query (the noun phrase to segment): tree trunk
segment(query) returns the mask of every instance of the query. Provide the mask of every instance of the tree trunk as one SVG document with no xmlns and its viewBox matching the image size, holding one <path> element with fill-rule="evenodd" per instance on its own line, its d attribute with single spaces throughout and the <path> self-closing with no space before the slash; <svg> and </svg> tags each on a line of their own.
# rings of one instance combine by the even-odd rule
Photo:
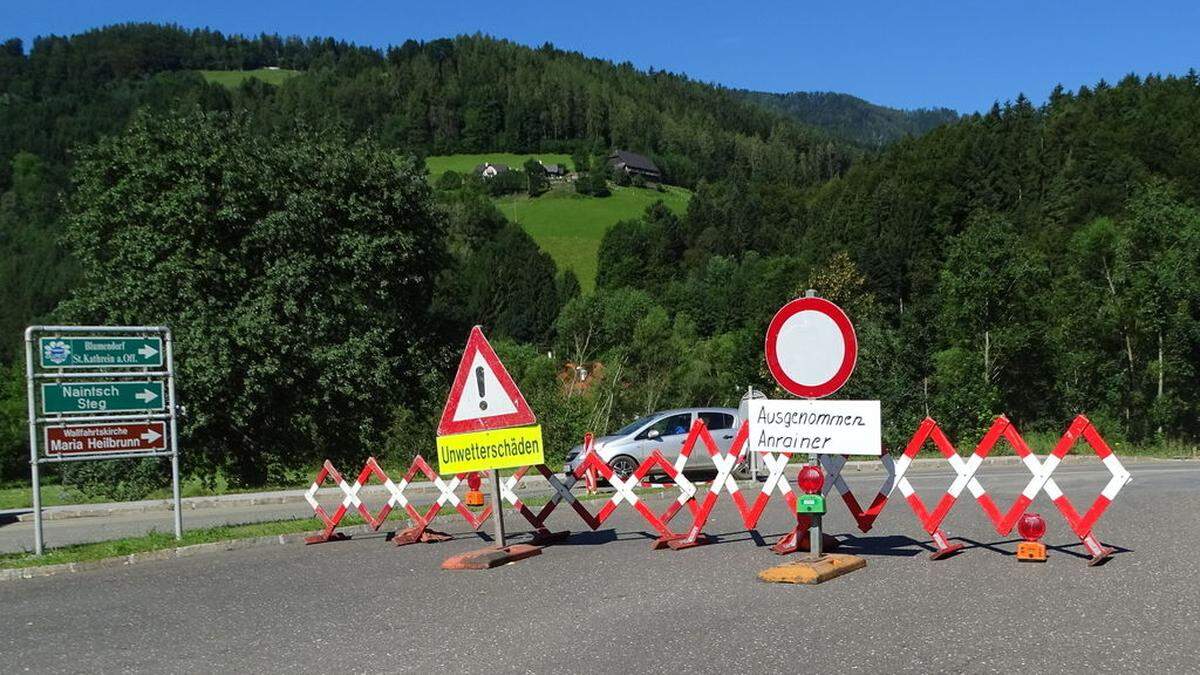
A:
<svg viewBox="0 0 1200 675">
<path fill-rule="evenodd" d="M 990 383 L 991 376 L 990 359 L 990 330 L 985 330 L 984 337 L 984 350 L 983 354 L 984 364 L 984 376 L 985 384 Z"/>
<path fill-rule="evenodd" d="M 923 378 L 923 401 L 926 418 L 930 417 L 929 399 L 928 384 L 928 376 Z"/>
<path fill-rule="evenodd" d="M 1131 409 L 1128 402 L 1135 387 L 1135 372 L 1134 357 L 1130 329 L 1126 323 L 1122 321 L 1122 328 L 1128 365 L 1129 382 L 1128 387 L 1128 393 L 1126 399 L 1125 414 L 1128 429 L 1131 420 Z M 1102 258 L 1103 269 L 1106 281 L 1111 295 L 1115 302 L 1117 294 L 1110 270 L 1108 265 L 1107 258 Z"/>
<path fill-rule="evenodd" d="M 1157 387 L 1157 398 L 1160 404 L 1164 394 L 1164 359 L 1163 338 L 1162 329 L 1160 327 L 1158 333 L 1158 362 L 1159 360 Z M 1157 429 L 1158 436 L 1162 435 L 1162 427 L 1160 423 Z"/>
</svg>

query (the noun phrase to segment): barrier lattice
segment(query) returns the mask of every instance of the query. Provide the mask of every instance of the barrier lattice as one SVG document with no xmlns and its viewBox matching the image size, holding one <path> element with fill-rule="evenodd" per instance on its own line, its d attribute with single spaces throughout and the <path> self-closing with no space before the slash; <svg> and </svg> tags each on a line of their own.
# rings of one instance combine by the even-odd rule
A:
<svg viewBox="0 0 1200 675">
<path fill-rule="evenodd" d="M 308 544 L 346 539 L 345 535 L 334 531 L 353 506 L 372 530 L 378 530 L 396 506 L 404 509 L 412 522 L 411 526 L 396 533 L 392 540 L 398 545 L 445 540 L 451 538 L 447 534 L 433 530 L 429 527 L 447 502 L 473 529 L 478 530 L 493 512 L 490 505 L 475 514 L 458 498 L 455 492 L 464 476 L 456 476 L 446 481 L 429 467 L 428 463 L 419 454 L 413 461 L 404 477 L 397 483 L 391 480 L 373 457 L 369 457 L 353 486 L 349 485 L 328 459 L 304 496 L 324 526 L 321 533 L 308 539 Z M 438 492 L 438 496 L 426 510 L 420 511 L 405 494 L 417 472 L 421 472 Z M 378 513 L 371 513 L 358 494 L 372 476 L 378 477 L 390 496 Z M 327 478 L 332 478 L 345 496 L 332 516 L 320 505 L 315 496 Z"/>
<path fill-rule="evenodd" d="M 951 542 L 941 525 L 965 488 L 970 492 L 1000 535 L 1008 535 L 1039 493 L 1045 492 L 1091 556 L 1093 564 L 1109 557 L 1113 551 L 1102 544 L 1092 530 L 1131 476 L 1088 419 L 1081 414 L 1075 418 L 1044 461 L 1036 457 L 1007 417 L 998 416 L 969 457 L 962 457 L 934 419 L 924 419 L 897 460 L 884 453 L 880 459 L 886 475 L 871 501 L 864 508 L 841 473 L 849 458 L 827 454 L 819 459 L 827 477 L 822 491 L 828 497 L 835 489 L 861 532 L 869 532 L 897 489 L 937 547 L 931 557 L 939 559 L 963 548 L 961 543 Z M 545 465 L 520 468 L 500 483 L 500 496 L 533 527 L 535 543 L 550 543 L 566 537 L 569 531 L 551 532 L 548 517 L 565 502 L 589 530 L 599 529 L 623 503 L 630 505 L 657 535 L 655 548 L 685 549 L 711 541 L 703 530 L 721 496 L 728 494 L 746 530 L 755 530 L 770 501 L 777 495 L 794 515 L 797 497 L 785 474 L 792 453 L 764 453 L 760 456 L 768 474 L 750 500 L 733 474 L 748 457 L 748 424 L 742 423 L 728 452 L 722 452 L 702 420 L 695 421 L 678 457 L 672 464 L 656 450 L 623 479 L 611 470 L 586 437 L 583 458 L 574 471 L 561 476 Z M 305 496 L 324 528 L 319 535 L 309 538 L 310 543 L 345 539 L 336 529 L 347 514 L 356 511 L 372 530 L 378 530 L 396 507 L 404 509 L 412 523 L 393 537 L 397 545 L 446 540 L 449 536 L 430 527 L 447 505 L 475 531 L 492 515 L 495 503 L 473 513 L 455 494 L 464 476 L 442 479 L 420 455 L 415 458 L 402 479 L 394 483 L 371 456 L 352 484 L 326 459 Z M 1112 477 L 1084 513 L 1079 512 L 1051 475 L 1080 440 L 1087 444 L 1109 471 Z M 976 475 L 993 448 L 1002 440 L 1008 441 L 1032 477 L 1007 509 L 1002 511 Z M 931 509 L 917 493 L 906 475 L 921 449 L 931 441 L 956 475 Z M 663 511 L 656 511 L 637 491 L 651 474 L 662 474 L 679 492 Z M 717 474 L 700 500 L 698 484 L 685 476 L 684 467 L 698 447 L 707 452 Z M 551 491 L 546 503 L 536 510 L 517 497 L 518 486 L 533 471 L 542 476 Z M 807 548 L 808 516 L 797 514 L 795 527 L 771 547 L 780 554 Z M 597 479 L 603 479 L 613 490 L 598 511 L 592 512 L 572 490 L 582 481 L 594 492 Z M 438 493 L 433 502 L 422 510 L 405 494 L 420 473 Z M 389 496 L 379 512 L 371 512 L 359 494 L 372 479 L 380 481 Z M 343 498 L 332 515 L 315 498 L 327 480 L 340 489 Z M 670 523 L 686 509 L 693 519 L 684 532 L 673 531 Z"/>
<path fill-rule="evenodd" d="M 1092 557 L 1091 565 L 1111 557 L 1112 550 L 1102 545 L 1092 532 L 1093 527 L 1123 486 L 1129 482 L 1130 475 L 1087 418 L 1080 414 L 1073 421 L 1044 462 L 1037 458 L 1005 415 L 997 417 L 968 459 L 962 458 L 934 419 L 925 418 L 896 463 L 896 485 L 925 529 L 933 538 L 938 549 L 930 557 L 943 558 L 961 549 L 962 543 L 951 543 L 941 528 L 941 523 L 954 506 L 963 489 L 969 489 L 1000 535 L 1008 535 L 1040 491 L 1045 491 Z M 1113 475 L 1085 514 L 1081 515 L 1050 476 L 1077 441 L 1082 437 Z M 1002 439 L 1008 441 L 1032 477 L 1007 511 L 1002 512 L 975 475 L 993 448 Z M 929 439 L 934 442 L 939 451 L 955 471 L 956 476 L 933 510 L 928 509 L 905 475 L 917 453 Z"/>
</svg>

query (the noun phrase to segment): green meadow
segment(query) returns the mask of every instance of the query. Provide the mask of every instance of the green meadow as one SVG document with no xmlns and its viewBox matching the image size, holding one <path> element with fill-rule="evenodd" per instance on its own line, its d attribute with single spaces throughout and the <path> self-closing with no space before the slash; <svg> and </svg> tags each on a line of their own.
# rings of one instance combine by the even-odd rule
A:
<svg viewBox="0 0 1200 675">
<path fill-rule="evenodd" d="M 570 186 L 561 186 L 533 199 L 523 195 L 510 195 L 497 200 L 497 205 L 509 220 L 521 225 L 544 251 L 550 254 L 560 269 L 573 269 L 585 294 L 594 288 L 597 269 L 597 254 L 603 234 L 615 223 L 640 216 L 648 206 L 660 200 L 675 213 L 683 215 L 692 192 L 682 188 L 666 186 L 663 193 L 653 189 L 611 186 L 612 196 L 601 198 L 579 195 Z"/>
<path fill-rule="evenodd" d="M 207 82 L 220 84 L 231 89 L 240 85 L 246 80 L 253 78 L 274 85 L 278 85 L 298 74 L 299 71 L 284 69 L 263 69 L 226 71 L 222 70 L 203 70 L 199 71 Z"/>
<path fill-rule="evenodd" d="M 566 166 L 569 170 L 573 170 L 573 163 L 569 155 L 551 153 L 523 154 L 496 152 L 497 153 L 461 154 L 426 157 L 426 163 L 430 178 L 434 180 L 447 171 L 454 171 L 460 173 L 467 173 L 473 171 L 476 166 L 485 162 L 503 164 L 515 169 L 520 169 L 528 159 L 539 160 L 548 164 L 561 164 Z"/>
</svg>

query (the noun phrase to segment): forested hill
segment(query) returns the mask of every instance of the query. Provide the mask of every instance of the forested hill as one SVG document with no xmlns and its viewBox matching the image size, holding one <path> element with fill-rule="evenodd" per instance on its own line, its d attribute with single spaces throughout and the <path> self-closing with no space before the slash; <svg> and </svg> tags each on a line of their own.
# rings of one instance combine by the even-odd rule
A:
<svg viewBox="0 0 1200 675">
<path fill-rule="evenodd" d="M 304 131 L 350 139 L 370 138 L 385 148 L 414 156 L 489 151 L 605 154 L 614 146 L 645 154 L 657 161 L 669 183 L 687 186 L 740 174 L 794 186 L 813 185 L 843 172 L 863 151 L 780 114 L 742 100 L 730 91 L 664 72 L 650 72 L 545 46 L 535 49 L 479 35 L 422 42 L 409 41 L 383 51 L 328 38 L 247 37 L 154 24 L 123 24 L 69 36 L 40 37 L 27 49 L 18 38 L 0 42 L 0 281 L 0 335 L 8 335 L 54 308 L 71 282 L 74 267 L 54 243 L 61 229 L 63 197 L 69 195 L 69 168 L 79 149 L 127 128 L 137 111 L 155 115 L 194 109 L 247 114 L 260 134 L 283 139 Z M 200 70 L 245 71 L 273 66 L 299 73 L 277 87 L 251 78 L 231 88 L 205 80 Z M 7 340 L 0 353 L 8 355 L 15 343 Z"/>
<path fill-rule="evenodd" d="M 791 115 L 800 122 L 821 128 L 836 136 L 870 147 L 881 147 L 906 136 L 919 136 L 938 126 L 956 121 L 960 117 L 955 111 L 945 108 L 926 108 L 906 110 L 881 106 L 848 94 L 832 92 L 804 92 L 778 93 L 740 91 L 741 95 L 752 102 Z"/>
<path fill-rule="evenodd" d="M 420 155 L 491 151 L 532 152 L 604 152 L 616 146 L 646 154 L 659 163 L 669 181 L 683 186 L 741 171 L 765 171 L 789 183 L 811 184 L 843 172 L 858 151 L 780 113 L 752 105 L 728 90 L 658 70 L 648 72 L 544 45 L 536 49 L 479 35 L 419 43 L 410 40 L 385 52 L 329 39 L 226 36 L 214 31 L 132 23 L 95 30 L 76 36 L 38 38 L 26 56 L 19 40 L 8 40 L 0 51 L 0 160 L 0 187 L 7 187 L 8 164 L 18 148 L 55 162 L 64 160 L 67 148 L 121 128 L 133 109 L 199 106 L 205 109 L 251 109 L 264 129 L 288 132 L 300 127 L 336 129 L 353 138 L 373 133 L 383 144 Z M 209 85 L 195 71 L 252 69 L 269 66 L 303 71 L 278 88 L 255 82 L 231 91 Z"/>
</svg>

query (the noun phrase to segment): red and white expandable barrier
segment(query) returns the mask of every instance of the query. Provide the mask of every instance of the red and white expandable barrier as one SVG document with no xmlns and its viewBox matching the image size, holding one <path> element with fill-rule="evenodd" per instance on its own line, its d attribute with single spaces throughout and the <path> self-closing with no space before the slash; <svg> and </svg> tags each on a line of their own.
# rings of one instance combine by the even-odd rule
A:
<svg viewBox="0 0 1200 675">
<path fill-rule="evenodd" d="M 934 420 L 927 417 L 920 425 L 907 445 L 903 454 L 895 463 L 895 484 L 924 528 L 932 537 L 937 548 L 930 558 L 938 559 L 948 556 L 962 549 L 962 543 L 951 543 L 941 528 L 941 523 L 954 505 L 963 488 L 968 486 L 976 498 L 985 492 L 974 476 L 991 446 L 1010 425 L 1000 423 L 999 417 L 968 461 L 964 460 Z M 906 477 L 907 471 L 917 454 L 928 440 L 932 440 L 939 451 L 958 475 L 942 496 L 933 510 L 929 510 Z"/>
<path fill-rule="evenodd" d="M 961 543 L 951 543 L 940 526 L 965 488 L 971 492 L 1000 535 L 1008 535 L 1040 491 L 1045 491 L 1097 564 L 1113 552 L 1102 545 L 1091 530 L 1131 476 L 1088 419 L 1079 414 L 1044 461 L 1038 460 L 1007 417 L 997 417 L 972 454 L 962 458 L 933 418 L 925 418 L 896 461 L 885 454 L 880 458 L 888 474 L 872 501 L 864 510 L 841 474 L 847 459 L 840 456 L 823 456 L 820 462 L 827 475 L 823 490 L 826 495 L 836 488 L 862 532 L 870 530 L 894 489 L 898 489 L 938 548 L 931 557 L 942 558 L 962 548 Z M 535 537 L 544 543 L 565 537 L 567 532 L 550 532 L 545 522 L 561 502 L 567 502 L 590 530 L 597 530 L 622 503 L 629 503 L 659 535 L 654 547 L 688 548 L 706 542 L 703 528 L 722 493 L 729 493 L 746 529 L 754 529 L 771 497 L 778 492 L 793 513 L 797 498 L 785 475 L 790 453 L 762 454 L 768 474 L 751 504 L 732 475 L 747 453 L 748 424 L 741 425 L 729 454 L 721 452 L 702 420 L 695 421 L 678 459 L 672 464 L 656 451 L 623 480 L 593 451 L 589 435 L 585 440 L 585 456 L 580 466 L 561 480 L 547 466 L 524 467 L 501 483 L 501 496 L 535 527 Z M 491 516 L 493 504 L 475 514 L 455 495 L 462 477 L 444 480 L 418 455 L 400 482 L 393 482 L 371 456 L 351 486 L 327 459 L 304 496 L 324 526 L 321 533 L 307 540 L 309 544 L 347 538 L 335 530 L 352 508 L 376 531 L 396 507 L 404 508 L 413 524 L 395 535 L 396 545 L 444 540 L 450 537 L 429 527 L 447 503 L 475 530 Z M 1081 514 L 1051 476 L 1062 459 L 1081 438 L 1089 445 L 1113 476 L 1085 512 Z M 975 474 L 999 440 L 1007 440 L 1033 476 L 1007 511 L 1001 511 Z M 957 476 L 932 509 L 928 508 L 905 475 L 919 451 L 931 439 Z M 663 473 L 679 488 L 679 495 L 662 513 L 656 513 L 635 491 L 655 469 Z M 696 502 L 697 486 L 683 475 L 683 468 L 699 443 L 709 455 L 718 472 L 703 500 Z M 554 491 L 547 503 L 536 513 L 517 497 L 514 490 L 531 467 L 543 476 Z M 615 491 L 595 515 L 571 492 L 575 484 L 602 476 Z M 438 498 L 422 512 L 404 494 L 420 471 L 438 491 Z M 358 494 L 373 476 L 381 481 L 390 496 L 379 512 L 371 513 Z M 783 554 L 806 547 L 808 517 L 798 515 L 796 528 L 772 547 Z M 316 500 L 317 491 L 331 478 L 344 496 L 332 516 Z M 669 524 L 686 504 L 693 517 L 687 533 L 674 533 Z"/>
<path fill-rule="evenodd" d="M 681 469 L 667 461 L 656 449 L 625 479 L 618 477 L 606 463 L 593 451 L 588 453 L 574 472 L 576 480 L 589 471 L 593 471 L 608 482 L 614 489 L 613 495 L 590 520 L 585 520 L 593 530 L 603 524 L 622 502 L 629 503 L 660 536 L 654 543 L 654 548 L 661 548 L 682 535 L 671 530 L 668 524 L 685 504 L 694 511 L 696 507 L 694 497 L 696 488 L 683 474 Z M 634 490 L 656 467 L 679 487 L 680 495 L 662 514 L 656 513 Z M 676 461 L 681 467 L 685 457 Z"/>
<path fill-rule="evenodd" d="M 710 489 L 694 513 L 692 526 L 685 536 L 669 543 L 672 549 L 688 548 L 705 542 L 703 528 L 721 494 L 728 493 L 740 515 L 744 526 L 749 530 L 755 529 L 763 511 L 774 493 L 780 493 L 792 514 L 796 511 L 796 495 L 785 475 L 786 467 L 792 453 L 764 453 L 761 458 L 768 469 L 768 475 L 753 502 L 749 503 L 732 474 L 736 466 L 745 460 L 748 450 L 749 423 L 743 422 L 728 453 L 722 453 L 702 420 L 696 420 L 681 451 L 681 461 L 686 462 L 698 441 L 709 454 L 717 473 Z M 862 509 L 849 486 L 840 475 L 847 459 L 839 456 L 827 456 L 821 461 L 829 477 L 823 490 L 827 493 L 836 487 L 863 532 L 867 532 L 886 503 L 887 493 L 891 491 L 893 464 L 885 455 L 884 465 L 889 476 L 868 509 Z M 810 520 L 807 515 L 797 515 L 797 527 L 773 546 L 774 551 L 781 554 L 807 548 L 807 537 Z"/>
<path fill-rule="evenodd" d="M 552 512 L 564 501 L 571 506 L 588 527 L 593 530 L 599 526 L 599 522 L 582 504 L 570 489 L 580 480 L 573 474 L 566 474 L 562 482 L 553 471 L 543 464 L 535 467 L 523 467 L 502 482 L 500 489 L 502 499 L 510 503 L 535 529 L 533 543 L 539 545 L 560 541 L 569 535 L 569 531 L 552 532 L 546 525 L 546 521 Z M 515 492 L 517 486 L 530 468 L 534 469 L 544 477 L 554 492 L 544 506 L 536 513 L 528 506 L 522 502 Z M 586 443 L 585 448 L 590 448 L 590 443 Z"/>
<path fill-rule="evenodd" d="M 1112 549 L 1102 545 L 1092 532 L 1092 528 L 1115 498 L 1123 486 L 1131 480 L 1131 476 L 1085 415 L 1077 415 L 1045 461 L 1040 461 L 1017 434 L 1013 433 L 1018 442 L 1013 443 L 1013 447 L 1031 473 L 1031 479 L 1006 513 L 1002 514 L 986 492 L 976 498 L 1001 535 L 1008 535 L 1040 491 L 1044 490 L 1092 557 L 1091 564 L 1096 564 L 1112 556 Z M 1068 497 L 1058 486 L 1051 475 L 1079 439 L 1084 440 L 1111 473 L 1111 478 L 1084 514 L 1080 515 Z"/>
<path fill-rule="evenodd" d="M 932 536 L 938 548 L 931 556 L 935 559 L 944 557 L 962 548 L 960 543 L 950 543 L 940 526 L 947 513 L 952 509 L 964 487 L 970 490 L 1000 535 L 1007 535 L 1038 494 L 1044 490 L 1092 556 L 1091 565 L 1111 557 L 1112 550 L 1103 546 L 1092 533 L 1092 528 L 1130 477 L 1119 460 L 1085 416 L 1078 415 L 1044 462 L 1038 460 L 1010 421 L 1004 416 L 997 417 L 970 457 L 964 461 L 933 419 L 926 417 L 910 441 L 903 455 L 896 462 L 896 484 L 923 526 Z M 1084 438 L 1113 476 L 1085 514 L 1081 516 L 1050 475 L 1079 438 Z M 1002 438 L 1008 441 L 1033 476 L 1007 511 L 1002 513 L 975 474 L 996 443 Z M 906 478 L 905 473 L 921 447 L 930 438 L 958 474 L 934 509 L 929 510 Z"/>
<path fill-rule="evenodd" d="M 324 526 L 322 533 L 307 539 L 306 543 L 316 543 L 346 539 L 345 535 L 334 531 L 352 506 L 374 530 L 378 530 L 396 506 L 404 509 L 414 524 L 397 533 L 393 540 L 398 545 L 420 542 L 429 542 L 447 540 L 450 536 L 428 528 L 447 502 L 474 528 L 478 529 L 491 515 L 492 509 L 490 505 L 477 514 L 471 512 L 454 492 L 462 480 L 457 476 L 446 482 L 433 471 L 421 456 L 417 456 L 403 479 L 395 484 L 381 468 L 374 457 L 369 457 L 354 484 L 350 486 L 329 460 L 327 459 L 304 497 Z M 404 494 L 418 470 L 440 491 L 437 499 L 423 513 Z M 373 475 L 380 480 L 389 494 L 389 498 L 379 512 L 372 514 L 358 495 Z M 331 517 L 317 500 L 315 495 L 327 478 L 332 478 L 345 497 Z"/>
</svg>

